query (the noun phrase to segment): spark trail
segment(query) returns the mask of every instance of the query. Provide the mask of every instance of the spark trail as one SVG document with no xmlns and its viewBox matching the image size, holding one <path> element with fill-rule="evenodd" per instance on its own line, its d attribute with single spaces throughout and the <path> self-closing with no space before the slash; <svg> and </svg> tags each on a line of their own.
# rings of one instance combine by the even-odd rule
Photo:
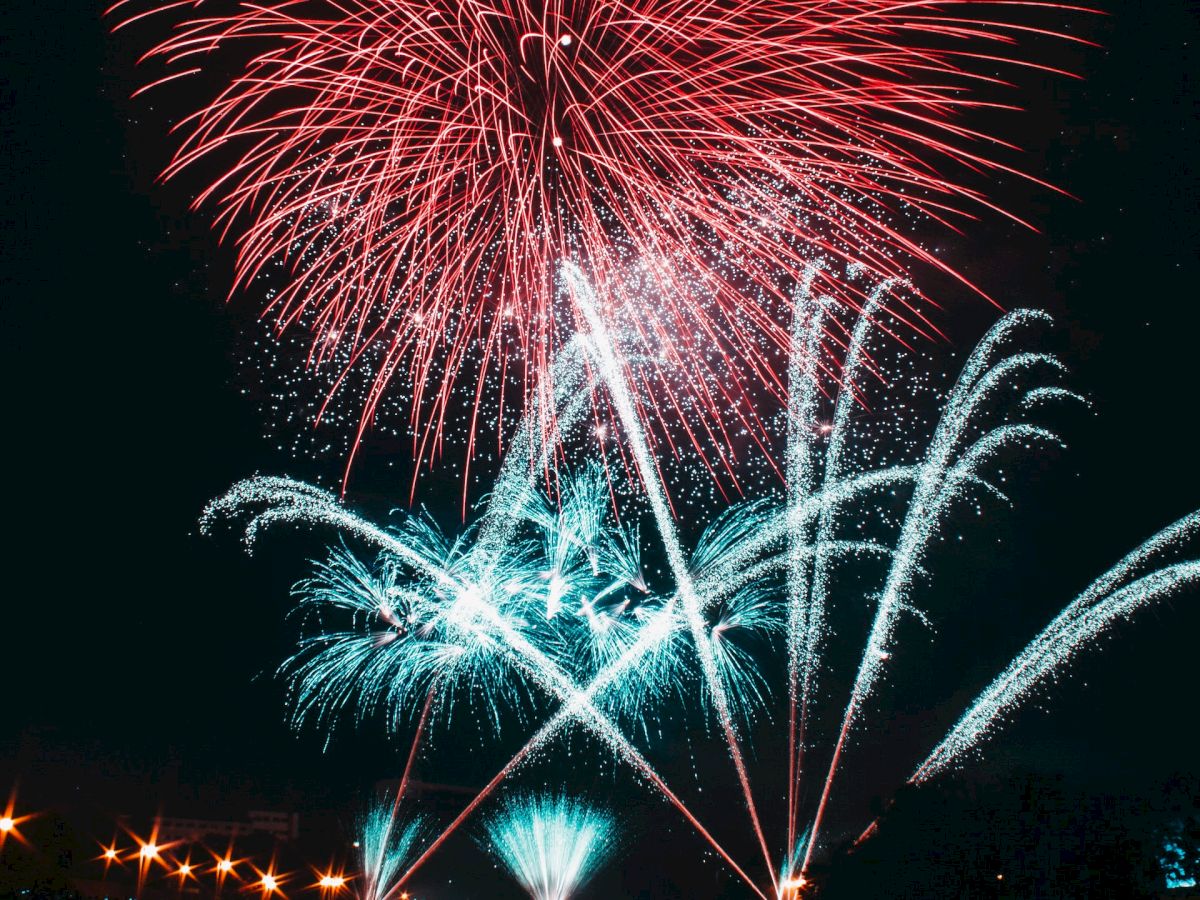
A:
<svg viewBox="0 0 1200 900">
<path fill-rule="evenodd" d="M 773 886 L 777 888 L 772 858 L 757 810 L 729 701 L 701 612 L 702 608 L 661 482 L 661 476 L 651 457 L 617 353 L 590 286 L 577 267 L 566 264 L 563 270 L 574 300 L 582 311 L 589 326 L 594 357 L 622 423 L 666 553 L 702 669 L 706 686 L 717 713 Z"/>
<path fill-rule="evenodd" d="M 795 763 L 789 760 L 788 864 L 784 868 L 790 874 L 796 860 L 799 776 L 802 769 L 809 706 L 816 687 L 822 643 L 825 637 L 827 608 L 830 601 L 830 568 L 835 556 L 826 548 L 834 546 L 833 536 L 839 520 L 840 506 L 823 493 L 815 539 L 816 553 L 812 563 L 812 575 L 807 585 L 808 599 L 802 634 L 797 638 L 802 644 L 800 655 L 803 662 L 799 688 L 800 713 L 798 734 L 794 742 Z M 850 414 L 857 404 L 862 371 L 866 363 L 865 348 L 877 316 L 895 284 L 888 279 L 872 289 L 852 332 L 842 367 L 842 385 L 835 405 L 833 418 L 827 430 L 828 442 L 824 460 L 823 478 L 826 483 L 835 483 L 842 477 L 845 464 L 843 459 L 850 430 Z M 804 585 L 796 583 L 794 574 L 788 581 L 789 592 L 798 593 Z M 802 526 L 792 526 L 788 531 L 795 542 Z M 811 442 L 814 431 L 803 436 L 806 443 Z M 826 431 L 813 423 L 816 433 Z M 795 716 L 794 705 L 789 708 L 789 715 Z"/>
<path fill-rule="evenodd" d="M 360 823 L 358 843 L 361 851 L 361 885 L 356 888 L 357 900 L 386 900 L 392 891 L 396 877 L 409 856 L 426 826 L 421 819 L 415 819 L 401 826 L 396 809 L 401 797 L 398 793 L 393 802 L 386 796 L 370 808 Z"/>
<path fill-rule="evenodd" d="M 1005 717 L 1039 685 L 1119 619 L 1124 618 L 1148 604 L 1200 582 L 1200 562 L 1188 561 L 1172 564 L 1135 579 L 1135 575 L 1151 561 L 1195 537 L 1200 530 L 1200 512 L 1190 514 L 1152 537 L 1114 566 L 1066 607 L 1009 665 L 975 701 L 911 777 L 913 783 L 923 783 L 941 773 L 987 737 Z"/>
<path fill-rule="evenodd" d="M 964 449 L 965 436 L 975 424 L 974 413 L 1012 375 L 1037 364 L 1057 366 L 1057 361 L 1044 354 L 1018 354 L 990 364 L 998 347 L 1019 326 L 1038 320 L 1049 321 L 1044 314 L 1019 310 L 1002 318 L 972 352 L 953 390 L 916 477 L 915 488 L 909 504 L 835 745 L 810 832 L 801 869 L 802 876 L 811 862 L 845 742 L 858 717 L 862 704 L 882 673 L 883 665 L 890 657 L 889 643 L 899 614 L 909 608 L 909 595 L 916 570 L 937 530 L 941 513 L 964 483 L 974 477 L 979 465 L 1006 445 L 1020 439 L 1056 440 L 1050 432 L 1030 425 L 1001 425 Z"/>
<path fill-rule="evenodd" d="M 803 515 L 803 505 L 815 488 L 814 464 L 819 355 L 824 303 L 833 303 L 832 298 L 813 297 L 813 283 L 819 267 L 811 266 L 805 273 L 795 296 L 788 373 L 788 393 L 793 399 L 788 408 L 785 457 L 786 507 L 788 525 L 787 608 L 788 786 L 788 846 L 793 846 L 796 809 L 797 772 L 806 710 L 806 690 L 801 686 L 809 681 L 811 667 L 811 646 L 808 636 L 813 623 L 808 572 L 811 561 L 802 551 L 811 543 L 811 520 Z"/>
</svg>

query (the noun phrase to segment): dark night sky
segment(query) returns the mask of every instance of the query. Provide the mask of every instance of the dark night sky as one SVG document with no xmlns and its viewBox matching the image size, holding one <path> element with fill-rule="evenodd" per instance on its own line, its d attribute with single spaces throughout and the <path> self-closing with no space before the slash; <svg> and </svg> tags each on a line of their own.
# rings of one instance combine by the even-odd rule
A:
<svg viewBox="0 0 1200 900">
<path fill-rule="evenodd" d="M 260 804 L 333 803 L 395 770 L 395 751 L 371 732 L 341 734 L 327 754 L 316 737 L 286 731 L 278 688 L 267 675 L 288 647 L 287 588 L 300 573 L 283 538 L 249 561 L 232 540 L 201 540 L 194 525 L 201 506 L 240 477 L 259 472 L 312 474 L 266 441 L 232 355 L 235 332 L 250 320 L 253 300 L 223 304 L 231 255 L 186 208 L 186 185 L 159 187 L 151 183 L 165 151 L 159 114 L 127 98 L 135 48 L 110 40 L 96 10 L 80 0 L 37 0 L 0 16 L 0 199 L 6 528 L 0 656 L 5 701 L 0 719 L 0 791 L 18 766 L 23 735 L 65 760 L 78 779 L 39 786 L 42 802 L 58 802 L 124 772 L 152 804 L 158 778 L 176 761 L 182 785 L 212 786 Z M 1062 322 L 1056 345 L 1074 371 L 1071 384 L 1094 399 L 1094 416 L 1064 416 L 1062 427 L 1072 449 L 1037 467 L 1015 510 L 994 513 L 1005 542 L 996 553 L 971 551 L 956 563 L 956 581 L 988 625 L 938 635 L 977 687 L 1080 588 L 1139 540 L 1200 504 L 1196 402 L 1200 212 L 1197 208 L 1197 9 L 1181 0 L 1152 4 L 1100 0 L 1110 17 L 1078 20 L 1075 27 L 1105 47 L 1069 56 L 1086 81 L 1030 79 L 1028 115 L 1006 119 L 1005 134 L 1028 149 L 1026 168 L 1068 189 L 1078 201 L 1014 185 L 999 199 L 1040 226 L 1038 235 L 992 221 L 944 244 L 948 257 L 1004 304 L 1046 307 Z M 996 772 L 1011 766 L 1065 774 L 1096 792 L 1119 791 L 1197 767 L 1195 635 L 1200 634 L 1200 597 L 1193 592 L 1120 626 L 1101 652 L 1088 653 L 1040 710 L 1025 711 L 979 765 Z M 965 348 L 995 313 L 959 289 L 946 300 L 948 329 Z M 430 766 L 450 778 L 461 755 L 447 740 Z"/>
</svg>

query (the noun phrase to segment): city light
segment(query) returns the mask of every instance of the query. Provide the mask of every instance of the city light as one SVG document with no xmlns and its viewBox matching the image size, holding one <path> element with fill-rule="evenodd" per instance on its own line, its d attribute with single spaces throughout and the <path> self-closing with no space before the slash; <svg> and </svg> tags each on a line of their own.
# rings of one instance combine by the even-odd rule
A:
<svg viewBox="0 0 1200 900">
<path fill-rule="evenodd" d="M 10 835 L 16 840 L 22 843 L 27 844 L 21 833 L 19 826 L 31 816 L 21 816 L 14 815 L 15 799 L 15 792 L 10 796 L 7 804 L 0 813 L 0 848 L 3 848 Z"/>
<path fill-rule="evenodd" d="M 216 887 L 219 892 L 227 877 L 232 874 L 234 878 L 238 878 L 236 866 L 245 860 L 234 860 L 232 856 L 233 848 L 231 843 L 224 856 L 218 856 L 215 852 L 209 851 L 215 861 L 215 865 L 211 871 L 215 875 Z"/>
<path fill-rule="evenodd" d="M 174 874 L 178 879 L 181 885 L 190 878 L 194 880 L 195 876 L 193 873 L 195 867 L 190 862 L 190 860 L 186 860 L 178 864 L 178 867 Z"/>
<path fill-rule="evenodd" d="M 285 876 L 276 874 L 273 870 L 276 861 L 272 860 L 267 870 L 261 870 L 254 866 L 255 872 L 258 876 L 258 881 L 251 886 L 257 888 L 263 898 L 269 897 L 277 892 L 282 895 L 281 885 L 287 880 Z"/>
<path fill-rule="evenodd" d="M 103 861 L 106 874 L 113 863 L 120 863 L 120 852 L 117 848 L 115 842 L 108 846 L 100 845 L 102 849 L 102 853 L 97 859 Z"/>
<path fill-rule="evenodd" d="M 153 867 L 158 866 L 164 869 L 171 869 L 172 874 L 177 874 L 164 856 L 164 852 L 170 849 L 175 843 L 161 843 L 158 838 L 159 825 L 156 820 L 148 836 L 144 837 L 132 831 L 127 831 L 136 845 L 137 849 L 129 859 L 137 863 L 137 881 L 139 890 L 143 887 Z"/>
<path fill-rule="evenodd" d="M 317 886 L 323 890 L 331 892 L 341 890 L 346 886 L 347 880 L 343 875 L 331 873 L 320 876 Z"/>
</svg>

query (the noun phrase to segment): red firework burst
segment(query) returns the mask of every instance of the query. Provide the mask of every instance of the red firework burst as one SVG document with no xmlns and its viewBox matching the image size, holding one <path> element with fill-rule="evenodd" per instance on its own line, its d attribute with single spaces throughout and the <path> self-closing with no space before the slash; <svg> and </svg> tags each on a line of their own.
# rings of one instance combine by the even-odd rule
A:
<svg viewBox="0 0 1200 900">
<path fill-rule="evenodd" d="M 528 394 L 575 323 L 570 309 L 555 309 L 555 272 L 569 258 L 589 272 L 614 317 L 619 306 L 652 358 L 636 372 L 647 423 L 675 422 L 706 461 L 728 468 L 731 433 L 758 429 L 751 397 L 761 385 L 778 392 L 774 354 L 787 346 L 786 296 L 805 265 L 817 256 L 858 263 L 880 278 L 899 276 L 914 262 L 946 267 L 897 227 L 900 214 L 915 212 L 949 224 L 991 204 L 964 173 L 1010 171 L 981 149 L 1004 144 L 962 124 L 960 113 L 985 104 L 978 89 L 1003 77 L 1019 40 L 1053 33 L 1028 21 L 1031 9 L 1076 9 L 1053 3 L 946 0 L 287 0 L 221 4 L 183 0 L 138 13 L 124 0 L 113 7 L 125 24 L 173 11 L 173 33 L 146 54 L 166 67 L 154 84 L 197 73 L 221 90 L 177 127 L 182 139 L 166 175 L 197 166 L 220 173 L 195 200 L 215 206 L 219 228 L 237 238 L 237 290 L 263 277 L 275 326 L 308 329 L 313 365 L 369 366 L 372 386 L 363 399 L 357 437 L 360 441 L 389 385 L 410 391 L 419 461 L 437 451 L 456 383 L 469 382 L 475 397 L 469 433 L 473 445 L 480 397 L 496 394 L 503 418 L 504 391 Z M 857 288 L 829 276 L 823 289 L 838 302 L 858 306 Z M 627 288 L 631 270 L 648 273 L 632 306 Z M 910 307 L 899 312 L 919 328 L 922 314 Z"/>
</svg>

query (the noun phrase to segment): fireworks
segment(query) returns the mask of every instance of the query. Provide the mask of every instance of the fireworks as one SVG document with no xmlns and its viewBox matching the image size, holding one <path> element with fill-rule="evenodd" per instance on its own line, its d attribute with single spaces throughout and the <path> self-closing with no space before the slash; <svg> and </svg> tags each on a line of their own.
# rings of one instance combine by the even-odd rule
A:
<svg viewBox="0 0 1200 900">
<path fill-rule="evenodd" d="M 248 545 L 276 524 L 329 527 L 342 538 L 295 589 L 303 639 L 283 665 L 294 722 L 384 717 L 390 730 L 419 721 L 399 794 L 364 820 L 361 897 L 385 900 L 510 776 L 574 727 L 670 802 L 761 900 L 809 890 L 813 861 L 829 849 L 847 755 L 896 667 L 906 617 L 927 622 L 918 599 L 953 511 L 984 496 L 1007 501 L 997 467 L 1009 453 L 1059 442 L 1038 418 L 1049 403 L 1082 399 L 1059 384 L 1065 368 L 1052 354 L 1009 349 L 1018 334 L 1049 319 L 1028 309 L 1005 314 L 977 345 L 941 401 L 927 441 L 880 452 L 885 428 L 871 432 L 853 416 L 883 381 L 875 335 L 935 332 L 906 273 L 924 267 L 959 277 L 904 226 L 906 217 L 954 227 L 995 206 L 979 185 L 1002 176 L 1026 177 L 1003 161 L 1010 146 L 974 129 L 966 114 L 1001 102 L 1015 67 L 1041 69 L 1019 43 L 1063 36 L 1043 22 L 1076 7 L 1020 0 L 781 0 L 763 5 L 732 0 L 465 0 L 268 0 L 256 4 L 172 2 L 145 13 L 119 0 L 120 27 L 173 20 L 173 30 L 147 53 L 150 87 L 192 76 L 214 92 L 176 126 L 179 142 L 165 176 L 191 172 L 209 179 L 195 197 L 237 247 L 235 290 L 261 295 L 270 327 L 304 343 L 307 364 L 325 384 L 318 418 L 351 407 L 354 449 L 398 399 L 407 406 L 415 472 L 460 438 L 470 466 L 484 430 L 497 440 L 499 475 L 471 522 L 453 534 L 419 511 L 380 525 L 352 512 L 332 493 L 286 478 L 250 478 L 208 507 L 203 526 L 241 516 Z M 920 784 L 963 762 L 1019 704 L 1120 619 L 1200 582 L 1200 560 L 1182 558 L 1200 533 L 1200 512 L 1153 536 L 1082 592 L 995 678 L 909 776 Z M 612 851 L 613 818 L 574 799 L 521 797 L 487 819 L 488 846 L 536 900 L 568 900 Z M 526 744 L 436 838 L 398 820 L 399 802 L 428 725 L 447 725 L 453 716 L 475 719 L 490 733 L 513 721 L 536 726 Z M 763 870 L 736 860 L 657 770 L 643 746 L 692 697 L 725 745 Z M 678 523 L 673 476 L 685 466 L 712 474 L 717 492 L 741 495 L 694 540 Z M 865 634 L 828 722 L 833 614 L 848 603 L 863 611 Z M 766 717 L 787 753 L 785 772 L 760 772 L 743 747 L 749 723 Z M 742 476 L 743 455 L 759 452 L 784 482 L 782 494 Z M 283 881 L 260 871 L 264 897 Z M 787 798 L 783 810 L 759 806 L 765 797 Z"/>
<path fill-rule="evenodd" d="M 994 730 L 1007 714 L 1039 684 L 1065 665 L 1077 651 L 1095 640 L 1114 620 L 1127 617 L 1139 608 L 1200 582 L 1200 561 L 1178 562 L 1137 577 L 1154 560 L 1185 544 L 1200 531 L 1200 511 L 1187 516 L 1153 536 L 1102 576 L 1060 613 L 973 703 L 965 714 L 916 771 L 911 779 L 918 784 L 935 776 Z"/>
<path fill-rule="evenodd" d="M 355 884 L 356 900 L 387 900 L 397 879 L 425 827 L 420 819 L 403 824 L 398 817 L 398 808 L 402 795 L 398 792 L 395 800 L 384 797 L 367 812 L 360 824 L 358 845 L 361 852 L 361 877 Z"/>
<path fill-rule="evenodd" d="M 511 801 L 486 823 L 489 848 L 534 900 L 569 900 L 590 878 L 613 851 L 616 823 L 609 814 L 579 801 L 563 797 L 523 797 Z"/>
<path fill-rule="evenodd" d="M 328 399 L 361 383 L 356 441 L 371 427 L 389 390 L 408 397 L 418 462 L 437 453 L 460 394 L 474 398 L 465 427 L 468 456 L 483 425 L 503 436 L 511 402 L 545 386 L 552 360 L 584 319 L 579 309 L 556 307 L 553 274 L 562 260 L 574 260 L 595 286 L 606 317 L 623 316 L 650 364 L 629 369 L 643 426 L 666 423 L 724 479 L 737 432 L 761 429 L 755 399 L 764 389 L 782 395 L 775 365 L 789 349 L 789 295 L 815 256 L 858 263 L 879 278 L 899 276 L 913 263 L 949 270 L 902 228 L 900 218 L 918 216 L 954 227 L 994 205 L 978 188 L 979 175 L 1018 174 L 995 156 L 1006 142 L 971 129 L 963 115 L 998 103 L 1008 72 L 1034 64 L 1017 45 L 1060 34 L 1038 23 L 1073 7 L 1051 3 L 968 0 L 780 0 L 770 3 L 611 0 L 403 2 L 310 0 L 237 5 L 172 3 L 144 13 L 133 0 L 112 7 L 121 26 L 173 23 L 173 31 L 144 56 L 162 68 L 152 85 L 194 75 L 211 99 L 178 123 L 179 145 L 166 176 L 194 168 L 210 180 L 195 200 L 214 209 L 218 229 L 237 244 L 236 288 L 266 296 L 266 314 L 277 328 L 304 333 L 310 366 L 328 371 Z M 862 307 L 862 290 L 817 271 L 818 288 L 848 310 Z M 901 318 L 926 334 L 934 329 L 911 304 Z M 478 417 L 481 397 L 499 403 L 498 416 Z M 829 321 L 831 344 L 846 339 Z"/>
<path fill-rule="evenodd" d="M 497 724 L 507 711 L 527 716 L 556 705 L 526 745 L 398 879 L 400 884 L 507 778 L 569 725 L 580 725 L 670 801 L 760 897 L 769 895 L 728 853 L 625 734 L 644 733 L 674 689 L 703 696 L 725 742 L 776 895 L 803 885 L 822 840 L 844 753 L 898 648 L 897 625 L 905 615 L 922 616 L 914 597 L 951 510 L 980 495 L 1007 499 L 993 470 L 1002 454 L 1059 441 L 1030 417 L 1048 402 L 1082 399 L 1056 383 L 1064 368 L 1051 354 L 1007 349 L 1021 332 L 1049 321 L 1041 312 L 1017 311 L 1003 317 L 976 346 L 946 396 L 931 438 L 910 462 L 881 466 L 850 412 L 869 369 L 866 343 L 878 332 L 864 321 L 846 324 L 845 387 L 825 422 L 806 353 L 838 310 L 815 294 L 815 270 L 803 279 L 794 303 L 795 347 L 785 428 L 788 488 L 782 500 L 769 497 L 734 505 L 710 524 L 689 555 L 672 520 L 662 479 L 634 410 L 639 398 L 625 374 L 635 340 L 609 328 L 581 271 L 568 267 L 563 282 L 590 325 L 558 359 L 556 389 L 544 391 L 519 428 L 493 493 L 476 522 L 452 539 L 418 513 L 384 529 L 349 512 L 333 495 L 297 482 L 262 477 L 243 483 L 208 508 L 205 527 L 228 515 L 245 515 L 247 539 L 280 522 L 328 525 L 380 552 L 371 564 L 340 547 L 298 589 L 301 610 L 320 610 L 320 626 L 287 664 L 298 715 L 330 719 L 347 710 L 387 709 L 393 728 L 422 701 L 446 712 L 482 696 L 484 719 Z M 1169 560 L 1200 533 L 1200 513 L 1186 517 L 1136 549 L 1071 603 L 983 693 L 911 776 L 920 783 L 954 765 L 996 729 L 1010 710 L 1120 618 L 1200 581 L 1200 560 Z M 878 573 L 879 593 L 867 595 L 872 615 L 846 705 L 831 736 L 814 730 L 817 685 L 827 669 L 828 622 L 844 560 Z M 741 748 L 740 725 L 774 702 L 786 702 L 786 835 L 773 835 L 754 802 L 753 771 Z M 622 480 L 624 454 L 607 445 L 598 453 L 582 412 L 589 404 L 582 368 L 590 360 L 623 431 L 632 478 Z M 546 444 L 535 441 L 541 416 L 552 418 L 589 461 L 546 477 Z M 628 523 L 638 509 L 648 513 L 671 581 L 664 591 L 642 574 L 642 535 Z M 786 657 L 787 687 L 777 692 L 764 676 L 766 657 L 781 649 Z M 864 320 L 873 315 L 886 284 L 869 296 Z M 802 789 L 814 770 L 825 775 L 811 794 Z M 327 624 L 339 610 L 348 619 L 345 631 Z"/>
</svg>

